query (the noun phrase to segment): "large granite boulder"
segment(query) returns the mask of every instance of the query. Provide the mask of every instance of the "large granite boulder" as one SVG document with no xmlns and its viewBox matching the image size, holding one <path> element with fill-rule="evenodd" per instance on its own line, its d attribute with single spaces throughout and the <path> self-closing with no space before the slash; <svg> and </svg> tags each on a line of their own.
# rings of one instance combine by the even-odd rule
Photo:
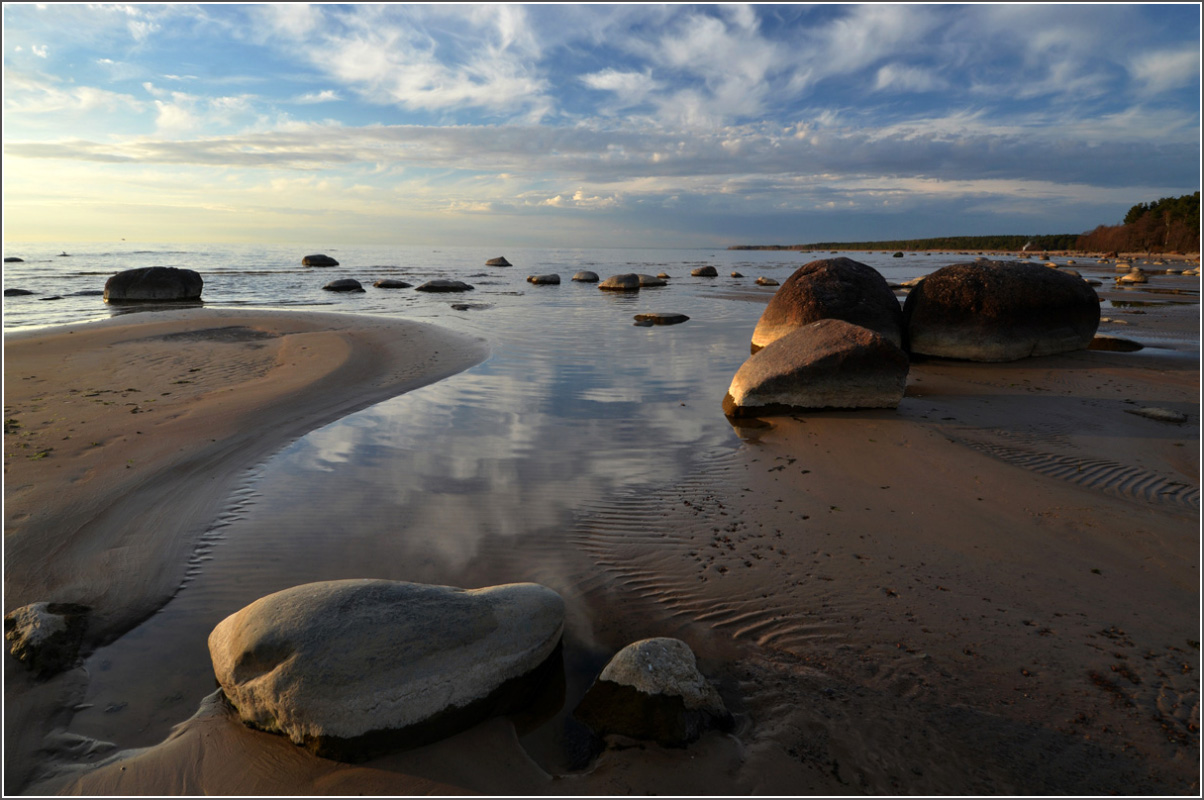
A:
<svg viewBox="0 0 1204 800">
<path fill-rule="evenodd" d="M 1099 300 L 1094 290 L 1083 280 L 1034 264 L 1021 262 L 959 263 L 934 271 L 910 292 L 902 310 L 911 353 L 981 362 L 1001 362 L 1088 348 L 1100 322 Z"/>
<path fill-rule="evenodd" d="M 200 300 L 204 283 L 200 275 L 191 269 L 157 266 L 122 271 L 107 279 L 104 289 L 104 301 L 111 303 L 132 302 L 195 301 Z"/>
<path fill-rule="evenodd" d="M 313 254 L 303 257 L 302 262 L 302 266 L 319 267 L 332 267 L 339 266 L 339 262 L 335 259 L 324 254 Z"/>
<path fill-rule="evenodd" d="M 638 291 L 640 287 L 640 278 L 638 274 L 631 273 L 617 275 L 611 276 L 599 283 L 598 287 L 600 290 L 615 291 Z"/>
<path fill-rule="evenodd" d="M 723 401 L 724 412 L 731 417 L 761 416 L 807 409 L 896 408 L 903 397 L 909 365 L 907 354 L 879 333 L 838 319 L 824 319 L 802 327 L 774 341 L 751 356 L 738 370 Z"/>
<path fill-rule="evenodd" d="M 29 668 L 44 677 L 72 667 L 76 661 L 85 631 L 89 607 L 77 604 L 39 602 L 16 609 L 4 617 L 5 638 L 10 644 L 10 653 Z"/>
<path fill-rule="evenodd" d="M 801 327 L 822 319 L 839 319 L 877 332 L 899 347 L 904 347 L 901 306 L 883 276 L 872 267 L 845 257 L 813 261 L 802 266 L 783 282 L 770 301 L 757 324 L 752 337 L 751 349 L 754 353 L 779 338 Z"/>
<path fill-rule="evenodd" d="M 416 287 L 415 291 L 432 292 L 460 292 L 472 290 L 474 287 L 466 283 L 459 281 L 443 279 L 434 279 L 426 282 Z"/>
<path fill-rule="evenodd" d="M 349 279 L 341 279 L 333 281 L 323 286 L 323 290 L 335 292 L 358 292 L 363 293 L 365 290 L 358 280 Z"/>
<path fill-rule="evenodd" d="M 564 604 L 558 593 L 534 583 L 512 584 L 473 590 L 392 581 L 363 579 L 310 583 L 265 596 L 222 621 L 209 636 L 209 648 L 218 683 L 246 724 L 281 734 L 321 756 L 356 761 L 395 747 L 418 746 L 464 729 L 491 715 L 518 710 L 539 693 L 555 666 L 563 629 Z"/>
<path fill-rule="evenodd" d="M 487 266 L 508 267 L 513 265 L 504 257 L 497 257 L 486 260 L 485 265 Z"/>
<path fill-rule="evenodd" d="M 710 728 L 730 729 L 733 720 L 717 691 L 698 670 L 695 657 L 687 644 L 677 639 L 660 637 L 642 640 L 627 646 L 612 658 L 573 713 L 575 717 L 601 735 L 618 734 L 640 739 L 654 740 L 665 746 L 682 747 L 697 739 Z"/>
</svg>

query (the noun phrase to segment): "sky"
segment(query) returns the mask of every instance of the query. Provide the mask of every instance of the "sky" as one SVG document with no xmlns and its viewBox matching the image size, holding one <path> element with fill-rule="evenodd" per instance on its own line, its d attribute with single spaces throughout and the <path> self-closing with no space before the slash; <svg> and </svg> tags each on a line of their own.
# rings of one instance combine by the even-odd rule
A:
<svg viewBox="0 0 1204 800">
<path fill-rule="evenodd" d="M 5 242 L 107 241 L 517 245 L 522 246 L 728 246 L 996 234 L 1076 233 L 1119 222 L 1131 205 L 1200 190 L 1201 10 L 1191 4 L 805 5 L 162 5 L 3 4 L 3 199 Z"/>
</svg>

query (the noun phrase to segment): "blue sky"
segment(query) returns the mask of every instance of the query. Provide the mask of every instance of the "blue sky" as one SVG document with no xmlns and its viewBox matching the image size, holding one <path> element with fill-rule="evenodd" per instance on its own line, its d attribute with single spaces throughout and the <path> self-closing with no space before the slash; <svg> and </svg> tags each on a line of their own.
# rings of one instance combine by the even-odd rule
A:
<svg viewBox="0 0 1204 800">
<path fill-rule="evenodd" d="M 1200 9 L 1197 4 L 1047 5 L 243 5 L 4 4 L 4 220 L 6 241 L 323 241 L 348 243 L 687 246 L 906 238 L 961 234 L 1079 232 L 1120 219 L 1132 204 L 1200 189 Z"/>
</svg>

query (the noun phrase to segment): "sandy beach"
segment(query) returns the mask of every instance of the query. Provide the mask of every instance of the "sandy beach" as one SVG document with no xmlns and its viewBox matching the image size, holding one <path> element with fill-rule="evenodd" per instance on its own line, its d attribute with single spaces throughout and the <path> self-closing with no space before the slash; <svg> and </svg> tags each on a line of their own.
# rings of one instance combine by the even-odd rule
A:
<svg viewBox="0 0 1204 800">
<path fill-rule="evenodd" d="M 646 636 L 675 636 L 688 642 L 738 721 L 730 733 L 712 732 L 685 750 L 620 739 L 582 771 L 556 770 L 521 740 L 536 718 L 498 718 L 429 746 L 352 765 L 316 758 L 280 737 L 248 729 L 216 694 L 160 744 L 116 753 L 65 730 L 90 678 L 82 668 L 37 682 L 8 657 L 5 673 L 6 793 L 109 795 L 176 794 L 775 794 L 1199 794 L 1199 362 L 1197 352 L 1165 345 L 1136 352 L 1083 351 L 1001 364 L 916 360 L 898 411 L 819 412 L 741 424 L 742 446 L 667 489 L 614 499 L 610 511 L 585 521 L 567 541 L 525 537 L 498 543 L 498 558 L 477 568 L 480 585 L 508 580 L 503 564 L 553 547 L 574 572 L 566 600 L 591 608 L 594 638 L 613 650 Z M 467 368 L 485 356 L 485 344 L 432 326 L 335 315 L 191 311 L 117 317 L 107 322 L 5 338 L 5 611 L 42 599 L 92 605 L 87 649 L 118 637 L 167 601 L 184 579 L 197 537 L 243 471 L 323 422 Z M 1199 339 L 1199 304 L 1192 303 L 1111 309 L 1129 339 Z M 1188 421 L 1172 424 L 1131 413 L 1149 406 L 1180 412 Z M 1100 288 L 1100 296 L 1138 302 L 1157 295 Z"/>
</svg>

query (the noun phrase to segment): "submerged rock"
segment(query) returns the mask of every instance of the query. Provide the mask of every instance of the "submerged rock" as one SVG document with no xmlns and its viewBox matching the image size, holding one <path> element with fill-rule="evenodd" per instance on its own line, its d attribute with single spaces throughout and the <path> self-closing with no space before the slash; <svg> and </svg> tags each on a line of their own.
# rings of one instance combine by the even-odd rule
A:
<svg viewBox="0 0 1204 800">
<path fill-rule="evenodd" d="M 647 274 L 637 274 L 640 288 L 653 288 L 666 286 L 666 280 L 659 277 Z"/>
<path fill-rule="evenodd" d="M 107 279 L 104 289 L 104 300 L 109 303 L 130 302 L 178 301 L 193 301 L 201 299 L 203 280 L 199 274 L 191 269 L 157 266 L 122 271 Z"/>
<path fill-rule="evenodd" d="M 341 580 L 300 585 L 262 598 L 223 620 L 210 634 L 208 642 L 215 673 L 226 696 L 248 725 L 283 735 L 321 756 L 353 761 L 396 747 L 420 745 L 467 728 L 486 717 L 519 709 L 541 690 L 552 655 L 559 652 L 565 607 L 558 593 L 534 583 L 512 584 L 473 590 L 382 580 Z"/>
<path fill-rule="evenodd" d="M 840 408 L 896 408 L 903 397 L 909 365 L 907 354 L 880 334 L 842 320 L 824 319 L 802 327 L 774 341 L 751 356 L 738 370 L 723 401 L 723 409 L 728 416 L 758 416 L 809 409 Z"/>
<path fill-rule="evenodd" d="M 734 722 L 717 691 L 698 670 L 695 657 L 687 644 L 677 639 L 660 637 L 642 640 L 627 646 L 612 658 L 572 714 L 600 735 L 619 734 L 640 739 L 654 740 L 665 746 L 682 747 L 694 741 L 711 728 L 730 729 Z"/>
<path fill-rule="evenodd" d="M 528 276 L 526 280 L 532 284 L 541 285 L 559 285 L 561 281 L 558 274 L 544 274 L 542 275 L 536 275 Z"/>
<path fill-rule="evenodd" d="M 1020 262 L 960 263 L 936 270 L 910 292 L 902 310 L 912 353 L 973 361 L 1001 362 L 1088 348 L 1100 320 L 1099 299 L 1086 281 L 1038 265 Z"/>
<path fill-rule="evenodd" d="M 10 653 L 42 678 L 74 666 L 86 627 L 89 607 L 79 604 L 38 602 L 16 609 L 4 617 L 5 638 L 10 644 Z"/>
<path fill-rule="evenodd" d="M 17 288 L 6 288 L 3 292 L 3 296 L 8 297 L 21 296 L 25 296 L 34 294 L 34 291 Z"/>
<path fill-rule="evenodd" d="M 903 346 L 902 312 L 898 301 L 881 274 L 869 266 L 845 257 L 813 261 L 797 269 L 774 294 L 758 322 L 751 339 L 751 348 L 754 352 L 793 331 L 822 319 L 839 319 L 877 332 L 899 347 Z"/>
<path fill-rule="evenodd" d="M 386 288 L 390 289 L 397 288 L 410 288 L 412 284 L 403 280 L 397 279 L 381 279 L 374 282 L 373 286 L 377 288 Z"/>
<path fill-rule="evenodd" d="M 335 259 L 324 254 L 314 254 L 303 257 L 302 262 L 302 266 L 319 267 L 330 267 L 339 266 L 339 262 Z"/>
<path fill-rule="evenodd" d="M 416 287 L 416 291 L 431 292 L 460 292 L 473 290 L 474 287 L 466 283 L 453 280 L 438 279 L 429 281 Z"/>
<path fill-rule="evenodd" d="M 361 284 L 356 279 L 340 279 L 327 284 L 322 288 L 327 291 L 338 292 L 358 292 L 362 293 L 366 291 Z"/>
<path fill-rule="evenodd" d="M 676 313 L 663 313 L 655 312 L 635 315 L 634 319 L 639 323 L 646 323 L 650 325 L 671 325 L 683 323 L 690 319 L 687 315 Z"/>
<path fill-rule="evenodd" d="M 779 286 L 779 282 L 774 279 L 766 277 L 758 277 L 755 281 L 756 284 L 764 286 Z"/>
</svg>

